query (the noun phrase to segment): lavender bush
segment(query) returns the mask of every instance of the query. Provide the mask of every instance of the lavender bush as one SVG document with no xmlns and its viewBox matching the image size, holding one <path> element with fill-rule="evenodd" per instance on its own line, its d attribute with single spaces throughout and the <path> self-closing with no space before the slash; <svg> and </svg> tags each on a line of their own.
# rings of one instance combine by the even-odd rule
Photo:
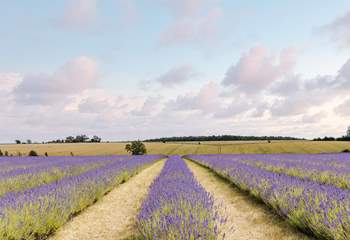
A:
<svg viewBox="0 0 350 240">
<path fill-rule="evenodd" d="M 159 155 L 140 156 L 130 157 L 126 160 L 121 160 L 124 158 L 117 157 L 105 158 L 106 163 L 99 167 L 88 170 L 78 175 L 64 177 L 57 181 L 35 187 L 22 191 L 9 192 L 0 198 L 0 239 L 9 239 L 13 240 L 28 239 L 43 239 L 62 225 L 73 215 L 81 211 L 85 208 L 93 203 L 117 185 L 124 181 L 144 167 L 163 157 Z M 94 159 L 99 163 L 101 157 L 86 157 L 87 161 Z M 59 161 L 60 158 L 54 158 Z"/>
<path fill-rule="evenodd" d="M 179 156 L 171 156 L 167 161 L 161 173 L 156 179 L 152 185 L 147 199 L 143 203 L 141 211 L 138 217 L 138 224 L 140 231 L 145 239 L 150 240 L 160 239 L 175 240 L 182 240 L 201 239 L 205 240 L 216 239 L 218 235 L 218 224 L 222 223 L 223 219 L 219 215 L 217 209 L 215 208 L 212 196 L 197 182 L 185 163 Z"/>
<path fill-rule="evenodd" d="M 219 174 L 231 181 L 240 188 L 248 191 L 253 195 L 263 201 L 274 209 L 282 216 L 286 218 L 293 224 L 301 229 L 312 233 L 318 237 L 328 239 L 350 239 L 350 191 L 330 184 L 323 184 L 307 179 L 290 176 L 281 172 L 277 173 L 244 163 L 237 158 L 227 155 L 204 155 L 200 156 L 192 155 L 185 156 L 210 168 Z M 311 159 L 322 155 L 310 155 Z M 303 161 L 308 161 L 306 154 Z M 345 158 L 341 154 L 337 158 Z M 305 173 L 310 169 L 304 168 Z M 289 160 L 294 157 L 288 156 Z M 345 163 L 341 159 L 340 162 Z"/>
<path fill-rule="evenodd" d="M 51 183 L 52 182 L 57 181 L 65 177 L 74 176 L 79 175 L 87 171 L 101 167 L 112 162 L 125 159 L 124 155 L 110 158 L 102 157 L 69 157 L 31 158 L 21 158 L 21 162 L 17 162 L 15 158 L 13 162 L 9 159 L 4 159 L 9 161 L 7 165 L 3 163 L 3 167 L 0 172 L 0 197 L 9 192 L 20 191 L 31 188 Z M 33 160 L 37 158 L 39 160 Z"/>
</svg>

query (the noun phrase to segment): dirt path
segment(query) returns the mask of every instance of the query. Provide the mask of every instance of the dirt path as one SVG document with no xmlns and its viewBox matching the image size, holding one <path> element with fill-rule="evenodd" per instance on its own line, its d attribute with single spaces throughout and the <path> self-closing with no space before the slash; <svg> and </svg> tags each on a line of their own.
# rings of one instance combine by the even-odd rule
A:
<svg viewBox="0 0 350 240">
<path fill-rule="evenodd" d="M 222 230 L 226 232 L 226 239 L 231 240 L 231 239 L 248 240 L 254 239 L 285 240 L 310 239 L 303 234 L 291 227 L 284 221 L 274 214 L 270 212 L 264 204 L 258 203 L 245 193 L 234 187 L 207 169 L 200 166 L 190 161 L 186 161 L 196 178 L 208 192 L 212 193 L 217 204 L 221 204 L 228 218 L 227 223 Z M 235 229 L 232 232 L 227 230 L 231 228 Z"/>
<path fill-rule="evenodd" d="M 98 202 L 87 209 L 79 215 L 74 218 L 59 230 L 50 240 L 112 240 L 124 239 L 133 235 L 138 232 L 135 228 L 135 221 L 138 211 L 141 206 L 142 200 L 146 197 L 149 187 L 154 179 L 160 172 L 164 164 L 164 160 L 162 160 L 145 169 L 111 192 Z"/>
</svg>

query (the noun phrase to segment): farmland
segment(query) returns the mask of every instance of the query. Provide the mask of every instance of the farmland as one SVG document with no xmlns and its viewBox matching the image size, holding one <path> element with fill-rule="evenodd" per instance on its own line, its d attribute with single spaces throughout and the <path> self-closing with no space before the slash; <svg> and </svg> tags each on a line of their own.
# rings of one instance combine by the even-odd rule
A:
<svg viewBox="0 0 350 240">
<path fill-rule="evenodd" d="M 207 167 L 228 180 L 243 190 L 248 192 L 253 196 L 262 201 L 273 209 L 281 216 L 286 219 L 293 225 L 320 238 L 335 239 L 349 239 L 350 234 L 349 230 L 350 216 L 350 192 L 348 188 L 349 180 L 349 172 L 348 168 L 350 159 L 350 154 L 327 154 L 325 155 L 207 155 L 190 155 L 186 157 Z"/>
<path fill-rule="evenodd" d="M 251 142 L 211 142 L 198 144 L 185 142 L 181 143 L 157 143 L 147 144 L 151 153 L 159 145 L 158 153 L 168 151 L 171 155 L 154 154 L 137 156 L 127 155 L 23 157 L 0 157 L 0 239 L 13 240 L 29 240 L 48 239 L 52 240 L 85 239 L 144 239 L 148 240 L 163 239 L 180 240 L 195 239 L 276 239 L 310 239 L 314 237 L 326 239 L 349 239 L 350 233 L 350 153 L 296 154 L 199 154 L 174 155 L 178 152 L 191 152 L 194 146 L 205 149 L 243 146 L 247 147 L 255 147 L 257 151 L 272 145 L 290 149 L 302 146 L 310 152 L 324 145 L 328 147 L 332 142 L 279 142 L 273 143 Z M 333 147 L 346 147 L 347 142 L 334 142 Z M 82 146 L 105 146 L 108 144 L 78 144 Z M 172 150 L 168 146 L 177 147 Z"/>
<path fill-rule="evenodd" d="M 320 142 L 312 141 L 273 141 L 269 143 L 266 141 L 248 141 L 202 142 L 199 145 L 198 142 L 180 142 L 158 143 L 145 143 L 149 154 L 181 155 L 192 154 L 226 154 L 235 153 L 239 154 L 252 153 L 317 153 L 340 152 L 346 149 L 350 149 L 350 142 L 336 141 L 324 141 Z M 46 151 L 51 156 L 66 156 L 72 153 L 76 156 L 107 155 L 126 154 L 125 147 L 126 142 L 117 142 L 113 143 L 88 143 L 54 144 L 0 144 L 0 150 L 5 151 L 15 156 L 19 153 L 26 156 L 30 150 L 36 150 L 40 155 L 44 155 Z"/>
<path fill-rule="evenodd" d="M 149 156 L 131 157 L 127 157 L 123 156 L 110 158 L 99 157 L 69 158 L 51 158 L 47 159 L 41 158 L 6 158 L 1 160 L 1 177 L 3 183 L 1 187 L 2 196 L 0 199 L 0 214 L 1 218 L 0 227 L 0 237 L 3 239 L 33 239 L 42 238 L 48 235 L 69 220 L 70 217 L 80 212 L 87 207 L 92 204 L 117 185 L 127 180 L 147 165 L 164 157 L 148 155 Z"/>
</svg>

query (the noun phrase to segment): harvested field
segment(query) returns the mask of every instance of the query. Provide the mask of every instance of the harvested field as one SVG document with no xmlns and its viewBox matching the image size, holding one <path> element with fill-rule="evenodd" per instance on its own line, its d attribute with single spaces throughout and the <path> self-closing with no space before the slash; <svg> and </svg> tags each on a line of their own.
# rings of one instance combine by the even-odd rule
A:
<svg viewBox="0 0 350 240">
<path fill-rule="evenodd" d="M 346 149 L 350 149 L 350 142 L 342 141 L 317 142 L 313 141 L 296 141 L 273 141 L 269 143 L 266 141 L 241 141 L 201 142 L 201 145 L 196 142 L 180 142 L 158 143 L 145 143 L 149 154 L 181 155 L 190 154 L 221 154 L 235 153 L 239 154 L 256 153 L 317 153 L 340 152 Z M 46 151 L 49 156 L 67 156 L 72 153 L 76 156 L 107 155 L 126 154 L 125 148 L 126 142 L 118 142 L 114 143 L 82 143 L 50 144 L 0 144 L 0 150 L 5 151 L 15 156 L 19 153 L 26 156 L 30 150 L 36 150 L 40 155 L 44 155 Z"/>
</svg>

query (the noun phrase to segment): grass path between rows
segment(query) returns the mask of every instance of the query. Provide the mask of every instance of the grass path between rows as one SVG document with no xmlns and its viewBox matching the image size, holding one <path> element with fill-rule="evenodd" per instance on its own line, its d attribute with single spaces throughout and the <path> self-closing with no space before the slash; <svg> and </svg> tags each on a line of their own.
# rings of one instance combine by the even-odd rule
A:
<svg viewBox="0 0 350 240">
<path fill-rule="evenodd" d="M 120 186 L 113 190 L 96 203 L 84 211 L 58 230 L 56 234 L 49 239 L 52 240 L 112 240 L 125 239 L 138 233 L 135 225 L 136 221 L 136 217 L 141 206 L 142 202 L 147 195 L 149 187 L 153 181 L 159 174 L 164 164 L 165 160 L 157 162 L 139 173 Z"/>
<path fill-rule="evenodd" d="M 215 204 L 221 206 L 223 211 L 228 218 L 226 225 L 222 226 L 222 231 L 226 232 L 226 239 L 230 239 L 249 240 L 253 239 L 270 240 L 292 240 L 311 239 L 292 227 L 285 221 L 273 213 L 262 203 L 257 202 L 250 196 L 232 185 L 209 170 L 193 162 L 186 160 L 187 165 L 193 173 L 199 183 L 209 192 L 214 196 Z M 233 227 L 233 231 L 229 230 Z"/>
</svg>

